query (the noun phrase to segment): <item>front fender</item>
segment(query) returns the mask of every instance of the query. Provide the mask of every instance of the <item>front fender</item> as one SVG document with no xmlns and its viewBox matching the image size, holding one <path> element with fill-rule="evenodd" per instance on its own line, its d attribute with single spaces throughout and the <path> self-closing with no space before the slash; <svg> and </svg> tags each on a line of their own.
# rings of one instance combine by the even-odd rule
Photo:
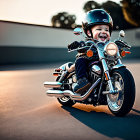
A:
<svg viewBox="0 0 140 140">
<path fill-rule="evenodd" d="M 118 64 L 114 66 L 113 65 L 112 70 L 114 69 L 118 69 L 123 67 L 127 67 L 126 66 L 122 64 Z"/>
</svg>

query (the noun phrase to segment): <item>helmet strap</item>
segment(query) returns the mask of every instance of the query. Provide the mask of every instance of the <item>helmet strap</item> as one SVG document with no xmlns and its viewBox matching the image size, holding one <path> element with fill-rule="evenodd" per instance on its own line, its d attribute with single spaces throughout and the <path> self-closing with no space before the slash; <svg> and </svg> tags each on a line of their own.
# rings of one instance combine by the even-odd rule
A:
<svg viewBox="0 0 140 140">
<path fill-rule="evenodd" d="M 90 29 L 86 31 L 88 32 L 87 33 L 88 37 L 93 38 L 93 35 L 91 29 Z"/>
</svg>

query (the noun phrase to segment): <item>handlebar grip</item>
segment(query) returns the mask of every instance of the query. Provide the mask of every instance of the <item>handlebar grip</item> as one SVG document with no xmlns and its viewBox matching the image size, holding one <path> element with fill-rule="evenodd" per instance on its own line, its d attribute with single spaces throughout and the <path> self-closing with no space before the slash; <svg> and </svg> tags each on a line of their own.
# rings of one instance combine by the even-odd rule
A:
<svg viewBox="0 0 140 140">
<path fill-rule="evenodd" d="M 127 44 L 125 44 L 125 47 L 129 49 L 131 48 L 131 46 Z"/>
</svg>

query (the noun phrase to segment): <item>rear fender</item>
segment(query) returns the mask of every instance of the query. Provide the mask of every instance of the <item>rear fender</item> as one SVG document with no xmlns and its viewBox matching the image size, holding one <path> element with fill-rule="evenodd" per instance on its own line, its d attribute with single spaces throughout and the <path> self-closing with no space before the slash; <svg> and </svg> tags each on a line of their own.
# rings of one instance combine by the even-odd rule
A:
<svg viewBox="0 0 140 140">
<path fill-rule="evenodd" d="M 71 62 L 67 62 L 69 63 L 66 63 L 60 66 L 59 68 L 63 70 L 66 70 L 66 66 L 70 67 L 73 63 Z"/>
</svg>

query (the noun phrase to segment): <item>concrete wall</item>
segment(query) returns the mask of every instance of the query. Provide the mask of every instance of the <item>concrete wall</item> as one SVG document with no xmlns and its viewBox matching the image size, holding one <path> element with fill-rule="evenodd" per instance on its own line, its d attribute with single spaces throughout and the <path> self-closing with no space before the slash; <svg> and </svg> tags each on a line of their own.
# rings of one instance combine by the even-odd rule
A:
<svg viewBox="0 0 140 140">
<path fill-rule="evenodd" d="M 0 64 L 4 65 L 5 64 L 16 64 L 39 63 L 46 63 L 59 62 L 63 62 L 74 61 L 75 59 L 76 52 L 68 53 L 66 48 L 48 48 L 26 47 L 0 47 Z"/>
<path fill-rule="evenodd" d="M 67 50 L 67 45 L 72 42 L 76 40 L 79 41 L 83 39 L 81 36 L 76 36 L 74 35 L 72 30 L 61 29 L 57 28 L 53 28 L 45 26 L 39 26 L 35 25 L 25 24 L 10 22 L 0 21 L 0 64 L 7 64 L 28 63 L 47 63 L 59 61 L 74 61 L 76 52 L 68 53 Z M 132 54 L 125 58 L 131 59 L 132 58 L 140 58 L 139 54 L 140 50 L 139 45 L 140 47 L 140 29 L 132 29 L 134 30 L 129 30 L 125 31 L 126 33 L 125 41 L 127 41 L 130 45 L 134 46 L 132 49 Z M 117 36 L 118 38 L 118 32 L 114 31 L 112 35 L 112 40 L 116 39 Z"/>
<path fill-rule="evenodd" d="M 16 46 L 21 47 L 19 46 L 30 47 L 28 46 L 37 47 L 52 47 L 52 48 L 57 46 L 59 48 L 66 48 L 68 44 L 74 41 L 74 40 L 78 40 L 81 38 L 79 37 L 74 35 L 72 30 L 69 30 L 57 28 L 53 28 L 45 26 L 41 26 L 26 24 L 14 23 L 10 22 L 6 22 L 0 21 L 0 46 Z"/>
</svg>

